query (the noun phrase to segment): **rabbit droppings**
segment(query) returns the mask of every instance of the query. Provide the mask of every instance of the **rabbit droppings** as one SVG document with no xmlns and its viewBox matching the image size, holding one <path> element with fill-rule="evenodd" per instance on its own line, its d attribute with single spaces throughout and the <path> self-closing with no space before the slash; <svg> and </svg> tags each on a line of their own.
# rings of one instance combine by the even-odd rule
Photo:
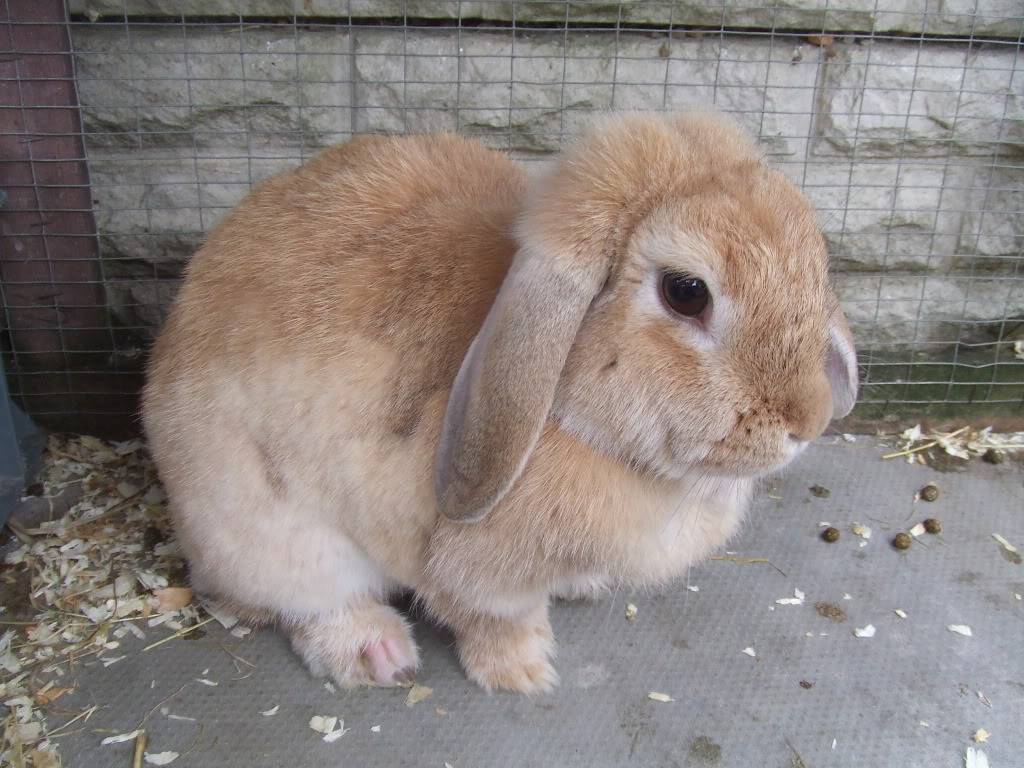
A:
<svg viewBox="0 0 1024 768">
<path fill-rule="evenodd" d="M 195 587 L 249 619 L 277 622 L 313 672 L 349 686 L 407 684 L 419 664 L 408 622 L 386 601 L 398 591 L 412 590 L 425 610 L 452 629 L 466 674 L 484 687 L 535 693 L 555 685 L 549 599 L 596 595 L 610 584 L 647 585 L 666 582 L 725 542 L 742 520 L 755 479 L 782 467 L 855 402 L 858 372 L 850 331 L 828 280 L 826 248 L 811 206 L 730 121 L 704 114 L 607 117 L 532 183 L 508 157 L 459 136 L 361 137 L 324 151 L 301 167 L 259 184 L 213 231 L 195 257 L 153 355 L 144 396 L 144 422 Z"/>
</svg>

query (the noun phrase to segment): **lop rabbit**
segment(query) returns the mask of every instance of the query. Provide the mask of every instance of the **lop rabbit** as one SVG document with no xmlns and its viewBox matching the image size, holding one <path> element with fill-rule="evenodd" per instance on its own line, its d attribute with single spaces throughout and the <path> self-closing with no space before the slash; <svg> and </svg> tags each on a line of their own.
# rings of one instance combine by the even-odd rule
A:
<svg viewBox="0 0 1024 768">
<path fill-rule="evenodd" d="M 591 595 L 613 583 L 665 583 L 727 540 L 741 522 L 755 478 L 782 468 L 855 402 L 858 369 L 850 333 L 828 279 L 826 248 L 808 201 L 779 173 L 769 169 L 751 140 L 724 117 L 702 114 L 608 117 L 531 182 L 508 157 L 459 136 L 363 137 L 326 150 L 299 168 L 261 183 L 218 225 L 197 254 L 152 356 L 144 398 L 144 422 L 195 586 L 251 619 L 277 622 L 313 672 L 346 684 L 408 684 L 420 662 L 408 623 L 387 601 L 394 592 L 412 590 L 426 611 L 452 628 L 467 676 L 486 687 L 535 693 L 555 685 L 549 599 Z"/>
</svg>

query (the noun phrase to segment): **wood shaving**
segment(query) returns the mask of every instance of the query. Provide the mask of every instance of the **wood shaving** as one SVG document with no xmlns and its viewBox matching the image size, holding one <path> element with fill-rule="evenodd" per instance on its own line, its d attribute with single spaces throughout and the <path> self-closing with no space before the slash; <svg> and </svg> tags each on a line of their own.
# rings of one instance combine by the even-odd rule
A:
<svg viewBox="0 0 1024 768">
<path fill-rule="evenodd" d="M 101 739 L 101 746 L 105 746 L 115 744 L 131 741 L 134 741 L 143 730 L 141 728 L 130 732 L 119 734 Z"/>
<path fill-rule="evenodd" d="M 148 740 L 148 736 L 145 730 L 141 730 L 138 735 L 133 746 L 133 751 L 132 768 L 141 768 L 144 755 Z"/>
<path fill-rule="evenodd" d="M 13 729 L 13 735 L 9 738 L 23 742 L 33 742 L 39 740 L 42 734 L 42 728 L 40 723 L 36 722 L 30 722 L 26 723 L 18 723 Z"/>
<path fill-rule="evenodd" d="M 872 529 L 868 526 L 862 524 L 858 522 L 854 522 L 851 526 L 851 532 L 856 535 L 861 537 L 866 540 L 870 539 L 872 535 Z"/>
<path fill-rule="evenodd" d="M 854 628 L 854 635 L 859 638 L 871 638 L 875 636 L 876 632 L 876 628 L 871 623 L 862 628 Z"/>
<path fill-rule="evenodd" d="M 150 644 L 143 648 L 143 651 L 148 651 L 199 629 L 203 626 L 215 620 L 211 617 L 178 630 L 173 634 L 153 643 Z M 154 623 L 163 623 L 164 617 L 168 616 L 168 613 L 148 620 L 150 626 L 157 625 Z"/>
<path fill-rule="evenodd" d="M 344 720 L 338 718 L 333 716 L 313 716 L 309 722 L 309 727 L 317 733 L 323 734 L 322 738 L 323 742 L 332 743 L 340 738 L 349 730 L 344 727 Z"/>
<path fill-rule="evenodd" d="M 74 499 L 62 515 L 31 528 L 17 528 L 22 543 L 3 558 L 12 576 L 26 578 L 31 598 L 25 623 L 0 630 L 0 701 L 33 696 L 60 678 L 68 661 L 98 656 L 103 667 L 118 663 L 125 656 L 105 654 L 130 635 L 145 640 L 142 622 L 175 634 L 199 622 L 204 608 L 193 601 L 179 606 L 188 589 L 175 579 L 183 578 L 184 564 L 164 507 L 165 496 L 141 441 L 108 442 L 87 436 L 50 435 L 39 480 L 44 498 L 64 503 L 64 499 Z M 0 748 L 0 763 L 35 768 L 60 763 L 57 740 L 48 738 L 45 707 L 55 702 L 61 689 L 55 686 L 51 698 L 44 694 L 28 714 L 29 722 L 19 724 L 20 744 L 12 743 L 13 729 Z"/>
<path fill-rule="evenodd" d="M 193 598 L 193 593 L 191 589 L 186 587 L 167 587 L 153 592 L 158 601 L 158 608 L 159 612 L 175 611 L 185 607 L 191 603 Z"/>
<path fill-rule="evenodd" d="M 991 735 L 985 728 L 981 728 L 974 733 L 972 737 L 973 741 L 977 743 L 982 743 L 987 742 Z"/>
<path fill-rule="evenodd" d="M 972 747 L 967 747 L 965 755 L 965 768 L 990 768 L 990 766 L 986 753 L 980 749 Z"/>
<path fill-rule="evenodd" d="M 260 712 L 261 715 L 265 717 L 271 717 L 277 714 L 280 708 L 280 705 L 275 705 L 269 709 Z"/>
<path fill-rule="evenodd" d="M 925 527 L 921 522 L 910 528 L 908 532 L 911 536 L 918 537 L 922 536 L 926 531 Z"/>
<path fill-rule="evenodd" d="M 1005 539 L 1003 536 L 997 533 L 993 533 L 992 536 L 1006 551 L 1012 554 L 1015 554 L 1019 552 L 1018 548 Z"/>
<path fill-rule="evenodd" d="M 34 703 L 40 706 L 45 706 L 55 701 L 75 689 L 71 687 L 60 687 L 54 686 L 52 682 L 34 694 L 33 699 Z"/>
<path fill-rule="evenodd" d="M 36 768 L 61 768 L 58 757 L 51 751 L 45 751 L 41 749 L 31 749 L 27 755 L 28 760 Z"/>
<path fill-rule="evenodd" d="M 433 694 L 433 689 L 416 683 L 411 686 L 405 700 L 405 706 L 412 707 L 421 702 L 429 698 Z"/>
<path fill-rule="evenodd" d="M 339 729 L 326 734 L 322 738 L 323 742 L 332 743 L 340 738 L 347 732 L 347 729 L 339 728 Z"/>
<path fill-rule="evenodd" d="M 637 605 L 630 603 L 626 605 L 625 613 L 625 617 L 627 621 L 633 621 L 637 618 L 638 612 Z"/>
<path fill-rule="evenodd" d="M 663 703 L 669 703 L 675 701 L 672 697 L 664 693 L 656 692 L 653 691 L 648 693 L 648 699 L 658 702 Z"/>
<path fill-rule="evenodd" d="M 206 610 L 212 617 L 218 621 L 224 629 L 229 630 L 233 628 L 238 622 L 238 618 L 232 614 L 215 604 L 209 604 L 204 606 Z"/>
<path fill-rule="evenodd" d="M 901 609 L 895 609 L 894 612 L 896 615 L 902 619 L 906 619 L 907 617 L 907 613 Z"/>
<path fill-rule="evenodd" d="M 125 481 L 122 481 L 116 485 L 115 489 L 119 495 L 125 498 L 129 498 L 138 494 L 140 490 L 139 486 L 133 483 Z"/>
<path fill-rule="evenodd" d="M 752 647 L 748 647 L 744 649 L 741 652 L 753 658 L 756 657 L 756 650 Z"/>
<path fill-rule="evenodd" d="M 784 598 L 775 600 L 775 603 L 779 605 L 802 605 L 805 598 L 805 593 L 798 589 L 794 589 L 794 597 L 790 598 Z"/>
<path fill-rule="evenodd" d="M 212 687 L 216 687 L 220 684 L 207 678 L 196 678 L 195 681 L 204 685 Z"/>
<path fill-rule="evenodd" d="M 969 427 L 963 427 L 952 432 L 935 432 L 925 433 L 918 425 L 901 433 L 897 442 L 898 450 L 884 455 L 883 459 L 905 457 L 909 463 L 927 464 L 934 450 L 966 461 L 981 456 L 990 449 L 1008 452 L 1024 450 L 1024 432 L 1006 433 L 993 433 L 991 426 L 981 430 L 974 430 Z"/>
<path fill-rule="evenodd" d="M 951 632 L 968 637 L 972 637 L 972 629 L 967 625 L 957 624 L 948 625 L 947 629 Z"/>
<path fill-rule="evenodd" d="M 153 765 L 161 766 L 169 764 L 179 757 L 179 753 L 172 751 L 165 751 L 158 753 L 152 753 L 146 752 L 144 756 L 145 763 Z"/>
<path fill-rule="evenodd" d="M 28 724 L 32 719 L 33 703 L 27 696 L 19 696 L 4 701 L 4 705 L 14 710 L 13 715 L 19 724 Z"/>
<path fill-rule="evenodd" d="M 700 587 L 698 586 L 692 585 L 688 585 L 686 588 L 688 591 L 696 593 L 700 591 Z"/>
<path fill-rule="evenodd" d="M 311 718 L 308 725 L 313 730 L 319 733 L 324 734 L 332 732 L 335 728 L 338 721 L 338 717 L 328 716 L 322 716 L 316 715 Z"/>
</svg>

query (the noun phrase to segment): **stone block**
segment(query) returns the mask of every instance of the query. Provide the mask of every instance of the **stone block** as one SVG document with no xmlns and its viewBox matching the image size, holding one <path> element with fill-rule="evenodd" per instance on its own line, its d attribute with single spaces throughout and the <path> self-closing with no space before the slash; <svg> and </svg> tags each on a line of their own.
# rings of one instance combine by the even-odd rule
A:
<svg viewBox="0 0 1024 768">
<path fill-rule="evenodd" d="M 190 25 L 183 29 L 157 27 L 133 28 L 127 38 L 121 29 L 97 26 L 73 28 L 84 126 L 90 148 L 155 146 L 209 148 L 233 148 L 240 152 L 259 152 L 269 144 L 292 147 L 326 145 L 352 133 L 351 55 L 318 53 L 316 48 L 343 48 L 349 45 L 347 30 L 333 30 L 303 38 L 307 50 L 297 50 L 292 32 L 286 27 L 265 25 L 246 33 L 252 53 L 239 50 L 237 30 Z"/>
<path fill-rule="evenodd" d="M 1021 168 L 1015 165 L 1000 165 L 993 167 L 981 167 L 973 171 L 966 192 L 963 219 L 958 246 L 957 266 L 963 269 L 978 270 L 1000 270 L 1024 277 L 1024 216 L 1024 187 Z"/>
<path fill-rule="evenodd" d="M 961 341 L 977 342 L 993 340 L 998 335 L 1003 318 L 1024 317 L 1024 279 L 1007 280 L 989 277 L 951 276 L 940 277 L 924 275 L 840 273 L 834 276 L 837 293 L 846 313 L 858 344 L 865 348 L 880 350 L 925 345 L 934 349 Z"/>
<path fill-rule="evenodd" d="M 946 272 L 953 266 L 964 203 L 963 191 L 957 180 L 964 174 L 957 168 L 950 168 L 940 163 L 899 163 L 874 161 L 861 163 L 808 163 L 802 181 L 805 191 L 818 209 L 830 251 L 833 268 L 840 270 L 873 271 L 881 270 Z"/>
<path fill-rule="evenodd" d="M 1024 91 L 1011 85 L 1016 59 L 1013 46 L 976 51 L 960 44 L 866 41 L 836 45 L 836 54 L 825 67 L 818 141 L 814 142 L 814 155 L 850 158 L 990 157 L 996 148 L 1018 158 L 1024 156 L 1024 119 L 1021 114 Z"/>
</svg>

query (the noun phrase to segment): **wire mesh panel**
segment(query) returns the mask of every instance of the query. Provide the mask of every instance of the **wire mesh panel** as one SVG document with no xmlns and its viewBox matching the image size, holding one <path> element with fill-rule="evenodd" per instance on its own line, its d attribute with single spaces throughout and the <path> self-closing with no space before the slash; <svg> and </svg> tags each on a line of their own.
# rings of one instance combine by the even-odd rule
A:
<svg viewBox="0 0 1024 768">
<path fill-rule="evenodd" d="M 70 0 L 4 0 L 6 53 L 0 54 L 3 227 L 4 348 L 12 392 L 36 418 L 53 425 L 82 424 L 105 432 L 131 425 L 145 352 L 162 323 L 188 260 L 212 225 L 256 183 L 358 133 L 458 131 L 528 162 L 550 155 L 604 110 L 675 110 L 711 105 L 733 115 L 759 136 L 771 161 L 804 189 L 817 207 L 829 242 L 836 285 L 857 337 L 862 365 L 861 419 L 1024 418 L 1024 64 L 1019 57 L 1024 16 L 1017 0 L 954 1 L 796 0 L 782 4 L 663 2 L 557 2 L 294 0 Z"/>
</svg>

